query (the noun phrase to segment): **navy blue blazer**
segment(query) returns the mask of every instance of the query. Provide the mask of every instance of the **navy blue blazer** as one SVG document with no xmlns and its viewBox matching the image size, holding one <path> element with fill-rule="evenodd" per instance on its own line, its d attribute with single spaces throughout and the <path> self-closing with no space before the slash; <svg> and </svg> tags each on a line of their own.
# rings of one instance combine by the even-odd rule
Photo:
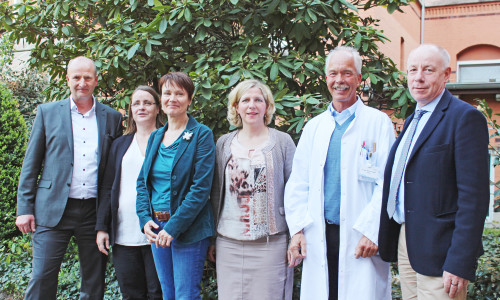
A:
<svg viewBox="0 0 500 300">
<path fill-rule="evenodd" d="M 486 120 L 480 112 L 470 105 L 452 96 L 446 89 L 441 99 L 417 140 L 407 163 L 405 176 L 401 183 L 405 185 L 404 196 L 406 234 L 408 255 L 411 266 L 417 273 L 429 276 L 442 276 L 444 270 L 468 280 L 474 280 L 478 257 L 483 254 L 482 241 L 482 234 L 489 203 L 489 163 L 488 146 L 489 140 Z M 397 247 L 401 225 L 388 217 L 387 210 L 387 203 L 395 152 L 413 117 L 413 113 L 406 121 L 403 130 L 391 149 L 385 170 L 379 239 L 379 251 L 383 261 L 397 261 Z"/>
<path fill-rule="evenodd" d="M 99 204 L 97 214 L 96 231 L 100 230 L 108 232 L 110 241 L 110 245 L 114 245 L 117 227 L 119 200 L 121 176 L 121 167 L 123 158 L 134 138 L 134 134 L 128 134 L 120 137 L 113 141 L 109 154 L 102 184 L 99 193 Z"/>
<path fill-rule="evenodd" d="M 193 243 L 214 235 L 214 220 L 211 207 L 208 201 L 212 184 L 215 161 L 215 145 L 212 131 L 206 126 L 198 123 L 191 115 L 184 131 L 172 165 L 170 202 L 171 218 L 163 228 L 179 242 L 185 244 Z M 140 222 L 142 231 L 145 224 L 152 219 L 152 207 L 151 202 L 152 188 L 149 176 L 163 138 L 168 126 L 168 122 L 165 126 L 153 132 L 149 139 L 143 166 L 137 181 L 137 198 L 136 207 Z M 186 132 L 191 133 L 191 137 L 187 138 Z"/>
</svg>

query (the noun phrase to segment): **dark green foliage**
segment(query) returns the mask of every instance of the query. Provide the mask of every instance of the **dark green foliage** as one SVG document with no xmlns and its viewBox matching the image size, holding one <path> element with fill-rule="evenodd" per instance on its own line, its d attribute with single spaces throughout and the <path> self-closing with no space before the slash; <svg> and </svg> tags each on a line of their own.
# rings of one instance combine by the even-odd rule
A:
<svg viewBox="0 0 500 300">
<path fill-rule="evenodd" d="M 327 51 L 338 45 L 347 44 L 357 48 L 364 57 L 362 91 L 370 105 L 395 111 L 397 116 L 404 116 L 410 113 L 414 104 L 404 86 L 402 75 L 391 60 L 378 50 L 377 43 L 388 40 L 376 26 L 377 19 L 360 17 L 357 11 L 383 5 L 392 13 L 409 0 L 359 1 L 335 0 L 194 0 L 177 1 L 157 0 L 85 0 L 81 1 L 27 0 L 13 6 L 0 2 L 0 22 L 9 34 L 10 41 L 24 40 L 34 45 L 29 66 L 46 70 L 52 79 L 50 85 L 45 91 L 49 100 L 65 98 L 68 92 L 64 79 L 67 60 L 81 54 L 93 58 L 100 70 L 99 94 L 116 107 L 125 107 L 132 91 L 138 84 L 156 85 L 158 77 L 170 71 L 185 71 L 195 80 L 197 90 L 191 112 L 198 120 L 212 128 L 216 137 L 228 131 L 229 126 L 226 118 L 227 95 L 236 83 L 247 78 L 260 79 L 268 84 L 275 95 L 279 128 L 290 132 L 296 140 L 306 121 L 323 111 L 331 100 L 324 81 L 324 56 Z"/>
<path fill-rule="evenodd" d="M 479 260 L 478 268 L 476 274 L 477 277 L 475 282 L 468 285 L 468 300 L 478 299 L 491 300 L 500 299 L 500 229 L 486 229 L 483 236 L 483 245 L 485 253 Z"/>
<path fill-rule="evenodd" d="M 22 299 L 23 293 L 27 286 L 31 271 L 31 240 L 27 234 L 13 239 L 0 241 L 0 292 L 6 293 L 17 299 Z M 500 299 L 500 229 L 486 229 L 483 235 L 483 242 L 485 253 L 480 259 L 477 271 L 477 282 L 470 283 L 468 289 L 468 299 L 484 299 L 489 300 Z M 75 244 L 71 241 L 59 275 L 58 299 L 78 299 L 79 281 L 79 269 L 77 249 Z M 216 275 L 214 263 L 206 262 L 202 285 L 202 300 L 217 299 Z M 106 284 L 105 299 L 121 299 L 121 296 L 112 264 L 108 262 Z M 394 263 L 391 268 L 393 277 L 392 292 L 394 300 L 401 299 L 400 287 L 397 278 L 397 268 Z M 293 299 L 299 299 L 301 271 L 302 264 L 295 269 L 294 292 Z"/>
<path fill-rule="evenodd" d="M 39 104 L 43 103 L 44 97 L 42 92 L 48 83 L 47 79 L 42 76 L 36 69 L 26 69 L 16 72 L 6 68 L 6 70 L 0 74 L 0 80 L 6 83 L 19 105 L 18 108 L 26 124 L 28 135 L 31 131 L 31 129 L 36 113 L 36 109 Z"/>
<path fill-rule="evenodd" d="M 17 198 L 17 189 L 18 181 L 26 146 L 27 135 L 25 123 L 18 109 L 18 106 L 11 93 L 4 84 L 0 82 L 0 176 L 0 239 L 8 238 L 16 234 L 16 229 L 14 224 Z"/>
</svg>

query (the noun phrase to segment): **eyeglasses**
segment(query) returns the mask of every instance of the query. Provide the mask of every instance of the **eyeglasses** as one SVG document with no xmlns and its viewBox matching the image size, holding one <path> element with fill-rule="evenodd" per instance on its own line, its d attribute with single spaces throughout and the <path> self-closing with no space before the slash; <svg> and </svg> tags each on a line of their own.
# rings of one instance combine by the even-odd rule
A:
<svg viewBox="0 0 500 300">
<path fill-rule="evenodd" d="M 146 102 L 136 102 L 132 104 L 132 107 L 137 108 L 141 106 L 142 104 L 145 107 L 151 107 L 152 105 L 156 105 L 156 103 L 154 102 L 144 101 Z"/>
</svg>

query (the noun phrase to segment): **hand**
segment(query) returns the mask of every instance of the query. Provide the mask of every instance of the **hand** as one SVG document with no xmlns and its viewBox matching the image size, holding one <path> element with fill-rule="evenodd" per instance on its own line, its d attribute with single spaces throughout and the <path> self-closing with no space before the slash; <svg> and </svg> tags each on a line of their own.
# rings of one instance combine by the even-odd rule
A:
<svg viewBox="0 0 500 300">
<path fill-rule="evenodd" d="M 108 255 L 108 251 L 110 247 L 109 242 L 109 234 L 105 231 L 100 230 L 97 232 L 96 241 L 99 251 L 106 255 Z"/>
<path fill-rule="evenodd" d="M 454 298 L 462 289 L 466 289 L 468 284 L 468 280 L 462 278 L 452 274 L 444 270 L 443 275 L 443 284 L 445 292 L 448 293 L 450 298 Z"/>
<path fill-rule="evenodd" d="M 364 236 L 359 240 L 358 244 L 355 249 L 355 253 L 354 254 L 356 259 L 360 257 L 366 258 L 369 257 L 376 255 L 376 254 L 378 250 L 378 246 L 365 236 Z"/>
<path fill-rule="evenodd" d="M 160 246 L 163 248 L 166 247 L 170 247 L 173 237 L 169 234 L 163 229 L 158 233 L 155 243 L 157 248 Z"/>
<path fill-rule="evenodd" d="M 36 228 L 34 215 L 21 215 L 16 218 L 16 222 L 15 223 L 16 225 L 22 233 L 28 233 L 35 232 Z"/>
<path fill-rule="evenodd" d="M 215 245 L 210 245 L 208 249 L 208 259 L 212 262 L 216 262 L 216 250 Z"/>
<path fill-rule="evenodd" d="M 301 231 L 293 235 L 293 236 L 290 242 L 287 253 L 288 257 L 289 267 L 294 267 L 300 264 L 302 260 L 306 257 L 306 241 L 305 236 L 302 231 Z"/>
<path fill-rule="evenodd" d="M 152 219 L 145 224 L 143 229 L 146 236 L 146 237 L 150 243 L 156 243 L 157 234 L 156 234 L 151 230 L 154 229 L 158 229 L 159 227 Z"/>
</svg>

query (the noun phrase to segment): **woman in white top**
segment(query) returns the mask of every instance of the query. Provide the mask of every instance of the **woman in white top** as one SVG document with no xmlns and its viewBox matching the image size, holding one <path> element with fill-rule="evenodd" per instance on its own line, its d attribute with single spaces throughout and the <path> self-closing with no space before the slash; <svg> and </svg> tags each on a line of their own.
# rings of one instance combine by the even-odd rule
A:
<svg viewBox="0 0 500 300">
<path fill-rule="evenodd" d="M 209 259 L 216 262 L 218 290 L 219 299 L 292 299 L 293 268 L 288 268 L 286 254 L 288 242 L 288 229 L 285 221 L 283 200 L 285 184 L 290 174 L 295 147 L 294 143 L 289 135 L 269 127 L 275 108 L 272 93 L 266 85 L 256 80 L 245 80 L 237 85 L 229 95 L 228 117 L 229 123 L 240 128 L 219 138 L 216 147 L 216 166 L 211 196 L 217 231 L 216 245 L 209 248 Z"/>
<path fill-rule="evenodd" d="M 162 293 L 155 267 L 150 244 L 140 229 L 139 220 L 136 213 L 136 182 L 143 163 L 147 143 L 151 132 L 162 126 L 160 108 L 159 96 L 154 89 L 148 86 L 138 86 L 132 94 L 128 112 L 128 125 L 123 137 L 114 140 L 110 150 L 102 186 L 99 193 L 100 202 L 98 207 L 96 228 L 97 232 L 97 244 L 100 251 L 108 256 L 108 249 L 113 245 L 113 261 L 123 299 L 162 299 Z"/>
</svg>

